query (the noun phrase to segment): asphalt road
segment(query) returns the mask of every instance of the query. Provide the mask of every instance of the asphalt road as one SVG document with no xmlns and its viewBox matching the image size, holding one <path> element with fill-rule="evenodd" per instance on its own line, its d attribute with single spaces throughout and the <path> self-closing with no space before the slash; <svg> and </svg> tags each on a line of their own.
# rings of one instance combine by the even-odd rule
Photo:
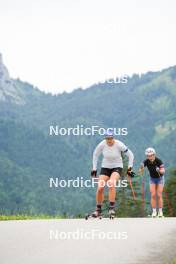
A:
<svg viewBox="0 0 176 264">
<path fill-rule="evenodd" d="M 0 264 L 91 264 L 95 264 L 99 263 L 104 264 L 141 264 L 146 263 L 161 264 L 172 263 L 170 262 L 176 255 L 176 218 L 165 218 L 161 219 L 143 218 L 121 218 L 113 220 L 103 219 L 93 219 L 87 221 L 83 219 L 57 220 L 35 220 L 13 221 L 0 221 Z"/>
</svg>

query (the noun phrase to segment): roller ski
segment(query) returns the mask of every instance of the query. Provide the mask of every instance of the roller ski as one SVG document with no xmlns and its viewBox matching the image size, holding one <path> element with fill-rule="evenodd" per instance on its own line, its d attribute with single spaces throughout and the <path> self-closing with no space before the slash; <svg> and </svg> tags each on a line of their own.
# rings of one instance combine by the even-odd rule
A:
<svg viewBox="0 0 176 264">
<path fill-rule="evenodd" d="M 85 220 L 92 219 L 102 219 L 102 215 L 101 211 L 97 210 L 94 211 L 94 212 L 90 214 L 86 214 L 85 216 Z"/>
<path fill-rule="evenodd" d="M 149 214 L 148 217 L 155 218 L 164 218 L 164 216 L 162 210 L 159 210 L 158 213 L 158 215 L 155 209 L 150 216 Z"/>
</svg>

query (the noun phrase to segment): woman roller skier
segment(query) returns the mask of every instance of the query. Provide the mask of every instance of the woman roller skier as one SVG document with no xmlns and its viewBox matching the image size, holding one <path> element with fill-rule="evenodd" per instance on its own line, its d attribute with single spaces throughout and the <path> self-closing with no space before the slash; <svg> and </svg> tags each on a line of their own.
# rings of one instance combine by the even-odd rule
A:
<svg viewBox="0 0 176 264">
<path fill-rule="evenodd" d="M 152 213 L 152 217 L 157 217 L 155 216 L 162 217 L 163 217 L 163 210 L 162 212 L 163 205 L 163 201 L 162 196 L 164 184 L 164 176 L 165 170 L 163 162 L 157 157 L 156 158 L 156 154 L 155 149 L 151 148 L 147 148 L 145 152 L 145 154 L 147 157 L 147 159 L 142 162 L 139 172 L 142 173 L 144 172 L 144 167 L 147 167 L 149 171 L 150 175 L 150 183 L 151 201 Z M 158 214 L 157 216 L 156 203 L 156 197 L 157 195 L 158 205 Z"/>
<path fill-rule="evenodd" d="M 106 182 L 109 189 L 109 210 L 108 212 L 111 219 L 115 216 L 115 208 L 116 188 L 116 184 L 120 177 L 122 173 L 123 167 L 122 153 L 125 153 L 128 158 L 128 168 L 127 173 L 130 177 L 133 172 L 132 172 L 134 156 L 131 150 L 125 145 L 120 141 L 114 138 L 114 134 L 112 129 L 108 129 L 105 135 L 105 139 L 98 144 L 93 153 L 93 168 L 91 172 L 92 177 L 97 177 L 97 165 L 98 159 L 101 153 L 104 156 L 102 161 L 100 175 L 99 175 L 97 191 L 96 196 L 96 210 L 90 215 L 93 217 L 100 217 L 102 210 L 102 205 L 104 198 L 104 189 Z"/>
</svg>

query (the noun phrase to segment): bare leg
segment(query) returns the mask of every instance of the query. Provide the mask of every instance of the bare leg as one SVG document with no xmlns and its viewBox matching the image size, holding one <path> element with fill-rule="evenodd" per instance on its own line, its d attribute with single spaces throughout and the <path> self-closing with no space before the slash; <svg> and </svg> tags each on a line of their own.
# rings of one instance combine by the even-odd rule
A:
<svg viewBox="0 0 176 264">
<path fill-rule="evenodd" d="M 106 184 L 107 180 L 108 182 L 109 177 L 105 175 L 100 175 L 99 178 L 98 182 L 98 186 L 96 196 L 96 200 L 97 204 L 102 204 L 102 203 L 104 199 L 104 188 Z"/>
<path fill-rule="evenodd" d="M 162 196 L 163 188 L 163 184 L 158 184 L 157 187 L 157 191 L 158 205 L 159 208 L 163 208 L 163 200 Z"/>
<path fill-rule="evenodd" d="M 113 172 L 111 175 L 110 179 L 108 180 L 109 194 L 109 202 L 115 202 L 116 194 L 116 184 L 120 177 L 119 173 L 117 172 Z"/>
<path fill-rule="evenodd" d="M 151 199 L 151 206 L 152 208 L 156 208 L 156 184 L 150 184 Z"/>
</svg>

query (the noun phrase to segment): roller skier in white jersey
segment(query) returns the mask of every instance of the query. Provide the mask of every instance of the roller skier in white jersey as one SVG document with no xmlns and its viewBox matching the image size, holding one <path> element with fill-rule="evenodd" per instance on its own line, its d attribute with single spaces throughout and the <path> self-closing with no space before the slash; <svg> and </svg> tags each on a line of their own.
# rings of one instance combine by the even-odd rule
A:
<svg viewBox="0 0 176 264">
<path fill-rule="evenodd" d="M 98 144 L 93 153 L 93 168 L 91 172 L 92 177 L 97 177 L 97 165 L 98 159 L 101 154 L 104 156 L 102 161 L 100 175 L 99 175 L 97 191 L 96 196 L 96 210 L 90 215 L 94 218 L 101 216 L 102 210 L 102 205 L 104 198 L 104 188 L 106 184 L 109 188 L 109 214 L 110 218 L 115 216 L 115 209 L 116 187 L 116 183 L 120 178 L 122 173 L 123 167 L 122 152 L 128 157 L 128 167 L 127 174 L 132 177 L 133 172 L 132 172 L 134 156 L 132 152 L 125 144 L 118 140 L 114 138 L 114 134 L 112 129 L 108 129 L 105 135 L 105 139 Z"/>
</svg>

